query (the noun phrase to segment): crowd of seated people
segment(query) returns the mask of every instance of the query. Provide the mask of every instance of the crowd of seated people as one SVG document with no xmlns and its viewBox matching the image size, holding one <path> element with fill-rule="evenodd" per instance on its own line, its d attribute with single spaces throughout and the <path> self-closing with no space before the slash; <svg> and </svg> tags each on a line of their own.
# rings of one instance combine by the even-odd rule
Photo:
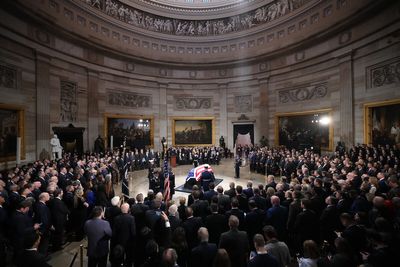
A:
<svg viewBox="0 0 400 267">
<path fill-rule="evenodd" d="M 86 154 L 82 157 L 67 155 L 57 162 L 44 160 L 10 170 L 2 175 L 0 183 L 0 262 L 0 267 L 12 263 L 16 266 L 48 266 L 49 253 L 63 248 L 66 240 L 82 240 L 86 235 L 88 244 L 87 253 L 89 266 L 106 266 L 108 260 L 112 266 L 252 266 L 296 266 L 296 261 L 299 266 L 399 266 L 400 224 L 399 150 L 394 147 L 378 147 L 358 146 L 350 149 L 348 153 L 321 156 L 309 151 L 298 151 L 281 148 L 260 148 L 264 153 L 279 157 L 284 176 L 268 175 L 265 183 L 254 185 L 249 181 L 245 189 L 231 182 L 228 189 L 211 183 L 208 190 L 194 186 L 192 193 L 187 197 L 164 201 L 162 192 L 155 193 L 150 189 L 146 196 L 141 193 L 125 202 L 115 195 L 113 187 L 113 163 L 117 159 L 108 153 L 104 156 Z"/>
</svg>

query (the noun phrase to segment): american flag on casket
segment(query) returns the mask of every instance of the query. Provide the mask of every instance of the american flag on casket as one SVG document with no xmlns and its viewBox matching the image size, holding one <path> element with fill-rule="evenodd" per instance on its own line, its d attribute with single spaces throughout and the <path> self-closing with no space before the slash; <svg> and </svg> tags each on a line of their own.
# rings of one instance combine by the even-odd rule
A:
<svg viewBox="0 0 400 267">
<path fill-rule="evenodd" d="M 210 165 L 206 164 L 204 164 L 190 170 L 187 176 L 186 181 L 187 182 L 192 179 L 196 179 L 194 180 L 199 181 L 202 173 L 206 170 L 205 166 L 208 166 L 208 171 L 212 173 L 213 173 L 213 171 Z"/>
</svg>

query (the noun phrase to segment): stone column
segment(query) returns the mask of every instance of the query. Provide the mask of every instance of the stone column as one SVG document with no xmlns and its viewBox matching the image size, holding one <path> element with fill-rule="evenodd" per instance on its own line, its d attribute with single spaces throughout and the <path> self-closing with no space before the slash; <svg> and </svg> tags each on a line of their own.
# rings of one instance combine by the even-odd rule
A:
<svg viewBox="0 0 400 267">
<path fill-rule="evenodd" d="M 271 125 L 270 122 L 268 106 L 268 84 L 269 78 L 259 79 L 259 90 L 260 95 L 259 106 L 260 113 L 259 116 L 259 120 L 256 125 L 255 130 L 256 131 L 258 131 L 258 140 L 254 140 L 256 144 L 258 144 L 263 135 L 269 141 L 269 145 L 272 145 L 274 141 L 270 137 L 268 133 L 269 133 L 269 129 L 270 127 L 274 128 L 274 125 Z"/>
<path fill-rule="evenodd" d="M 222 135 L 223 136 L 225 141 L 225 145 L 229 147 L 230 142 L 228 136 L 228 122 L 227 101 L 227 84 L 221 84 L 217 87 L 219 87 L 219 98 L 218 98 L 214 100 L 219 101 L 220 111 L 220 131 L 219 136 L 216 136 L 216 144 L 219 145 L 219 139 Z"/>
<path fill-rule="evenodd" d="M 87 134 L 87 142 L 86 148 L 93 152 L 94 146 L 94 142 L 99 134 L 99 96 L 100 96 L 98 88 L 99 84 L 99 73 L 91 70 L 88 70 L 87 75 L 87 95 L 88 99 L 87 104 L 88 124 L 88 128 L 85 134 Z"/>
<path fill-rule="evenodd" d="M 52 130 L 50 128 L 50 66 L 50 58 L 47 56 L 38 52 L 36 54 L 36 158 L 39 158 L 40 153 L 44 150 L 48 152 L 51 155 L 50 139 L 52 134 Z"/>
<path fill-rule="evenodd" d="M 167 89 L 168 85 L 166 84 L 159 84 L 159 128 L 159 138 L 154 140 L 155 144 L 155 149 L 159 151 L 163 150 L 162 149 L 161 142 L 162 137 L 165 137 L 167 141 L 168 146 L 172 146 L 172 137 L 170 133 L 173 131 L 168 128 L 172 129 L 168 119 L 167 104 Z"/>
<path fill-rule="evenodd" d="M 338 57 L 339 62 L 340 92 L 340 138 L 339 136 L 340 141 L 344 142 L 347 148 L 354 144 L 354 110 L 353 103 L 354 93 L 353 70 L 353 66 L 352 51 L 343 54 Z"/>
</svg>

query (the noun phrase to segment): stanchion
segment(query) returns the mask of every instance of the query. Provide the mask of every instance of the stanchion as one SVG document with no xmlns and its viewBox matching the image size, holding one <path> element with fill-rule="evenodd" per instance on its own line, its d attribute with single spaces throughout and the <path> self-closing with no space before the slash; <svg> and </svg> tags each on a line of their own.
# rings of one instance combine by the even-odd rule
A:
<svg viewBox="0 0 400 267">
<path fill-rule="evenodd" d="M 80 248 L 80 266 L 83 267 L 84 266 L 83 263 L 83 246 L 81 243 Z"/>
</svg>

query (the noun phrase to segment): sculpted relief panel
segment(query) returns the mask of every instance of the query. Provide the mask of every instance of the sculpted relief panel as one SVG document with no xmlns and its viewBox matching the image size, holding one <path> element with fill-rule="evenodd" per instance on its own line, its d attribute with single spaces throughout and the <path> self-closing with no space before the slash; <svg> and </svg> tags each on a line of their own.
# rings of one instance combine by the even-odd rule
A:
<svg viewBox="0 0 400 267">
<path fill-rule="evenodd" d="M 60 98 L 60 118 L 62 122 L 75 122 L 77 118 L 78 105 L 77 102 L 77 83 L 68 81 L 61 81 L 60 84 L 61 91 Z"/>
<path fill-rule="evenodd" d="M 235 96 L 235 109 L 236 113 L 245 113 L 252 112 L 253 108 L 253 104 L 252 97 L 251 95 L 242 95 L 238 96 Z"/>
<path fill-rule="evenodd" d="M 400 57 L 386 61 L 382 62 L 373 66 L 367 68 L 367 88 L 373 88 L 396 83 L 400 83 Z"/>
<path fill-rule="evenodd" d="M 109 105 L 116 106 L 122 106 L 132 108 L 149 108 L 151 107 L 152 99 L 150 95 L 139 94 L 135 93 L 119 91 L 113 91 L 109 90 L 108 92 L 107 90 L 107 102 Z"/>
<path fill-rule="evenodd" d="M 292 11 L 298 8 L 311 0 L 277 0 L 262 7 L 244 14 L 234 16 L 222 19 L 210 20 L 186 20 L 167 18 L 155 15 L 135 9 L 114 0 L 80 0 L 91 6 L 100 10 L 110 16 L 130 24 L 147 30 L 175 35 L 200 36 L 219 35 L 249 29 L 261 24 L 269 22 L 287 14 Z"/>
<path fill-rule="evenodd" d="M 211 108 L 212 104 L 212 98 L 210 97 L 175 97 L 174 102 L 174 106 L 176 110 L 186 110 L 203 109 L 207 109 Z"/>
<path fill-rule="evenodd" d="M 316 99 L 322 98 L 326 96 L 328 91 L 326 83 L 323 83 L 319 84 L 306 87 L 294 88 L 290 89 L 286 89 L 279 91 L 278 96 L 279 94 L 279 103 L 286 103 L 303 101 L 307 100 Z"/>
<path fill-rule="evenodd" d="M 17 87 L 17 68 L 15 67 L 8 66 L 1 64 L 0 65 L 0 87 L 4 87 L 14 89 L 18 88 Z"/>
</svg>

